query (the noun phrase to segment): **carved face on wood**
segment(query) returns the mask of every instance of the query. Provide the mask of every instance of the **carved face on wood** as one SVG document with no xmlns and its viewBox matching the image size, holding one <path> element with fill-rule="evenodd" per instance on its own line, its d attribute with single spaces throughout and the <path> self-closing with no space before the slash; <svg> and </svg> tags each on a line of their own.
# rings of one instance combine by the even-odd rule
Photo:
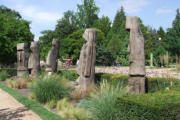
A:
<svg viewBox="0 0 180 120">
<path fill-rule="evenodd" d="M 96 38 L 97 35 L 97 31 L 95 35 L 93 32 L 89 32 L 93 30 L 91 29 L 86 29 L 83 35 L 83 39 L 84 38 L 86 42 L 96 42 L 95 36 Z"/>
<path fill-rule="evenodd" d="M 36 51 L 38 48 L 38 43 L 36 42 L 31 42 L 31 44 L 30 48 L 32 52 L 36 52 Z"/>
<path fill-rule="evenodd" d="M 53 47 L 58 48 L 60 47 L 60 43 L 59 40 L 53 39 L 52 43 Z"/>
</svg>

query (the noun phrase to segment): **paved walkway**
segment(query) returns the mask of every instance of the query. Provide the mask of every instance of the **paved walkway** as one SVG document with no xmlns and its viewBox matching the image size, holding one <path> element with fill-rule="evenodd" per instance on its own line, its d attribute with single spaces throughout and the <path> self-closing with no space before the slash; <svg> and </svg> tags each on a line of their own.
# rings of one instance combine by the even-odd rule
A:
<svg viewBox="0 0 180 120">
<path fill-rule="evenodd" d="M 15 99 L 6 92 L 1 89 L 0 90 L 0 120 L 43 120 L 40 117 L 30 110 L 29 110 L 21 104 Z"/>
</svg>

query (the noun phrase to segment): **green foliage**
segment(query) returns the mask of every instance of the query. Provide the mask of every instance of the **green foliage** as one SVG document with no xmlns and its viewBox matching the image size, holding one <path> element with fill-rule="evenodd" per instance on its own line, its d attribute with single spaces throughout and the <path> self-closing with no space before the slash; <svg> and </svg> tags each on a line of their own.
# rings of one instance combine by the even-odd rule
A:
<svg viewBox="0 0 180 120">
<path fill-rule="evenodd" d="M 101 46 L 97 46 L 96 49 L 96 65 L 111 66 L 112 65 L 114 60 L 115 60 L 112 54 L 111 49 L 108 48 L 103 45 L 99 45 Z"/>
<path fill-rule="evenodd" d="M 76 81 L 78 77 L 77 73 L 76 72 L 76 71 L 63 70 L 61 71 L 60 72 L 60 76 L 63 77 L 68 80 L 72 81 Z"/>
<path fill-rule="evenodd" d="M 8 75 L 12 77 L 12 76 L 16 76 L 17 72 L 17 69 L 15 68 L 0 68 L 0 72 L 4 72 L 3 71 L 7 73 Z"/>
<path fill-rule="evenodd" d="M 30 100 L 22 95 L 16 91 L 3 85 L 0 82 L 0 88 L 5 91 L 9 93 L 12 96 L 18 101 L 26 107 L 34 112 L 38 115 L 44 120 L 65 120 L 62 117 L 56 114 L 49 111 L 45 108 L 39 104 L 35 102 Z"/>
<path fill-rule="evenodd" d="M 172 28 L 169 28 L 167 34 L 167 39 L 166 43 L 168 46 L 167 45 L 169 52 L 170 50 L 171 54 L 175 55 L 179 55 L 180 53 L 180 31 L 179 33 L 180 27 L 180 13 L 178 8 L 175 20 L 173 22 Z"/>
<path fill-rule="evenodd" d="M 46 106 L 51 109 L 53 108 L 56 108 L 57 102 L 56 100 L 52 100 L 48 102 L 47 101 Z"/>
<path fill-rule="evenodd" d="M 46 30 L 41 32 L 42 36 L 40 37 L 39 38 L 39 42 L 38 40 L 40 51 L 40 55 L 41 59 L 44 59 L 45 60 L 48 53 L 48 52 L 52 46 L 52 41 L 55 36 L 55 32 L 51 30 Z"/>
<path fill-rule="evenodd" d="M 108 16 L 104 16 L 103 14 L 102 18 L 100 18 L 96 21 L 95 22 L 93 26 L 98 29 L 102 31 L 104 33 L 105 37 L 107 37 L 109 30 L 110 32 L 111 26 L 111 22 L 109 17 Z"/>
<path fill-rule="evenodd" d="M 77 14 L 78 21 L 78 25 L 81 29 L 88 28 L 92 27 L 95 22 L 98 18 L 99 9 L 96 5 L 94 0 L 82 0 L 82 4 L 81 5 L 79 4 L 77 5 L 78 9 Z"/>
<path fill-rule="evenodd" d="M 68 119 L 79 120 L 91 120 L 90 117 L 90 116 L 89 112 L 82 108 L 75 107 L 70 103 L 69 99 L 65 98 L 61 100 L 59 102 L 58 100 L 57 107 L 58 111 L 59 109 L 59 114 L 64 117 Z"/>
<path fill-rule="evenodd" d="M 173 89 L 180 88 L 180 81 L 176 79 L 172 78 L 159 78 L 157 77 L 153 78 L 147 77 L 146 80 L 147 78 L 148 92 L 153 92 L 166 90 L 166 88 Z M 119 83 L 119 82 L 124 84 L 124 86 L 128 85 L 128 78 L 130 78 L 126 75 L 114 74 L 110 74 L 104 73 L 106 74 L 100 73 L 99 73 L 95 75 L 95 79 L 97 83 L 104 80 L 108 80 L 106 81 L 113 83 L 111 84 L 115 84 Z"/>
<path fill-rule="evenodd" d="M 5 81 L 8 77 L 8 73 L 4 71 L 3 71 L 1 72 L 0 73 L 0 81 Z"/>
<path fill-rule="evenodd" d="M 141 120 L 176 120 L 180 119 L 180 114 L 179 116 L 180 110 L 180 95 L 179 97 L 180 91 L 165 91 L 163 92 L 158 92 L 150 94 L 138 95 L 129 95 L 125 97 L 119 97 L 116 104 L 116 109 L 118 112 L 117 116 L 118 120 Z"/>
<path fill-rule="evenodd" d="M 77 24 L 77 17 L 73 11 L 68 10 L 68 12 L 67 10 L 64 14 L 64 17 L 59 20 L 58 21 L 55 29 L 56 37 L 56 38 L 60 39 L 60 40 L 65 38 L 69 35 L 71 34 L 78 29 Z"/>
<path fill-rule="evenodd" d="M 76 61 L 79 57 L 80 51 L 84 42 L 84 38 L 83 40 L 82 36 L 84 32 L 84 30 L 79 30 L 77 31 L 76 31 L 71 34 L 65 39 L 61 40 L 60 55 L 63 56 L 67 56 L 71 57 L 74 61 L 75 63 L 75 59 Z"/>
<path fill-rule="evenodd" d="M 91 113 L 92 111 L 92 118 L 96 119 L 97 120 L 115 120 L 116 116 L 115 112 L 116 113 L 117 112 L 115 108 L 116 106 L 116 99 L 121 96 L 127 93 L 127 89 L 123 89 L 123 88 L 120 84 L 112 85 L 107 82 L 108 81 L 103 81 L 100 85 L 100 87 L 99 88 L 91 98 L 87 99 L 87 103 L 84 107 L 88 109 Z M 83 103 L 82 106 L 80 107 L 83 107 Z"/>
<path fill-rule="evenodd" d="M 62 56 L 67 56 L 73 59 L 73 63 L 75 63 L 78 58 L 79 58 L 81 49 L 83 45 L 83 44 L 85 41 L 82 37 L 82 36 L 84 32 L 84 30 L 80 30 L 76 31 L 71 34 L 65 39 L 61 40 L 60 54 L 62 58 Z M 106 41 L 104 35 L 104 33 L 99 30 L 98 29 L 97 40 L 97 48 L 100 45 L 105 43 Z M 98 60 L 98 57 L 97 58 Z"/>
<path fill-rule="evenodd" d="M 7 79 L 6 81 L 8 85 L 8 87 L 13 88 L 17 88 L 17 84 L 14 80 L 10 79 Z"/>
<path fill-rule="evenodd" d="M 19 13 L 4 6 L 0 6 L 0 52 L 0 63 L 3 64 L 11 64 L 15 62 L 16 60 L 16 44 L 24 42 L 30 44 L 31 41 L 33 41 L 33 35 L 30 30 L 30 22 L 26 21 L 27 20 L 22 19 Z"/>
<path fill-rule="evenodd" d="M 114 58 L 120 57 L 121 58 L 125 58 L 127 62 L 128 61 L 127 57 L 129 53 L 128 54 L 127 47 L 128 47 L 129 35 L 127 31 L 126 30 L 125 26 L 126 22 L 126 18 L 125 13 L 123 7 L 121 7 L 121 9 L 117 11 L 112 27 L 107 37 L 109 41 L 108 45 L 106 46 L 111 49 Z M 121 65 L 124 65 L 124 62 L 122 61 L 120 61 Z M 120 58 L 119 60 L 121 60 Z"/>
<path fill-rule="evenodd" d="M 69 95 L 69 90 L 64 84 L 62 81 L 62 79 L 56 76 L 41 76 L 41 78 L 40 76 L 33 85 L 32 88 L 32 92 L 35 96 L 37 101 L 41 102 L 39 103 L 44 103 L 48 102 L 52 100 L 58 100 L 63 98 Z"/>
</svg>

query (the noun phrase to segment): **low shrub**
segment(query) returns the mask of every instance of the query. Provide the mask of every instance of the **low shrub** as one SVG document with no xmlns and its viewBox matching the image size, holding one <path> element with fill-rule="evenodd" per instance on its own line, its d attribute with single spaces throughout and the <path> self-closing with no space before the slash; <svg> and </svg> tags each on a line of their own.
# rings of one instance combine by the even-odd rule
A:
<svg viewBox="0 0 180 120">
<path fill-rule="evenodd" d="M 8 77 L 8 73 L 4 71 L 3 71 L 1 72 L 0 73 L 0 81 L 5 81 Z"/>
<path fill-rule="evenodd" d="M 172 89 L 180 88 L 180 80 L 178 80 L 174 78 L 162 78 L 156 77 L 152 78 L 150 77 L 145 78 L 147 79 L 148 91 L 149 92 L 154 92 L 164 90 L 167 88 Z M 98 73 L 95 75 L 96 81 L 97 83 L 101 81 L 106 80 L 112 83 L 113 84 L 117 84 L 119 82 L 123 82 L 123 86 L 127 86 L 128 84 L 128 80 L 129 76 L 128 75 L 112 74 L 102 73 Z"/>
<path fill-rule="evenodd" d="M 51 109 L 53 108 L 56 108 L 57 104 L 57 101 L 56 100 L 52 100 L 48 102 L 47 101 L 46 106 Z"/>
<path fill-rule="evenodd" d="M 61 77 L 63 77 L 67 79 L 68 80 L 72 81 L 76 81 L 78 77 L 78 76 L 76 71 L 63 70 L 59 72 Z"/>
<path fill-rule="evenodd" d="M 41 102 L 39 103 L 44 103 L 48 102 L 52 100 L 58 100 L 68 96 L 69 94 L 69 90 L 62 81 L 62 78 L 58 77 L 54 75 L 50 75 L 52 76 L 40 76 L 36 82 L 34 82 L 31 89 L 35 96 L 37 101 Z"/>
<path fill-rule="evenodd" d="M 152 93 L 153 92 L 159 91 L 161 90 L 165 90 L 166 88 L 173 89 L 180 88 L 180 80 L 173 78 L 169 77 L 171 78 L 162 78 L 156 77 L 152 78 L 150 77 L 145 78 L 147 79 L 148 90 L 147 91 Z M 116 74 L 100 73 L 96 73 L 95 76 L 95 82 L 98 84 L 100 84 L 101 81 L 106 80 L 111 83 L 114 84 L 123 83 L 123 86 L 127 86 L 128 84 L 128 80 L 129 76 L 127 75 Z M 76 80 L 78 75 L 77 75 L 76 71 L 61 71 L 61 76 L 63 76 L 69 80 Z"/>
<path fill-rule="evenodd" d="M 90 118 L 90 113 L 84 109 L 82 108 L 75 107 L 70 103 L 69 99 L 65 98 L 63 99 L 59 101 L 58 100 L 57 107 L 58 111 L 59 109 L 59 114 L 64 117 L 68 119 L 77 120 L 93 120 L 91 119 Z"/>
<path fill-rule="evenodd" d="M 140 95 L 129 95 L 125 97 L 119 97 L 116 104 L 116 111 L 118 111 L 117 115 L 117 119 L 114 120 L 179 120 L 180 118 L 180 91 L 175 91 L 171 90 L 173 91 L 169 91 L 157 92 L 148 94 Z"/>
<path fill-rule="evenodd" d="M 17 84 L 14 80 L 10 79 L 7 79 L 6 81 L 8 85 L 8 87 L 13 88 L 17 88 Z"/>
<path fill-rule="evenodd" d="M 116 111 L 115 107 L 116 103 L 116 99 L 121 96 L 127 93 L 128 90 L 122 87 L 120 84 L 114 85 L 109 84 L 107 81 L 100 83 L 100 88 L 98 89 L 97 90 L 89 99 L 81 101 L 81 104 L 77 105 L 80 107 L 83 107 L 88 109 L 91 113 L 92 111 L 92 118 L 94 118 L 96 120 L 115 120 L 116 116 Z M 86 104 L 83 104 L 84 103 Z"/>
<path fill-rule="evenodd" d="M 19 77 L 15 79 L 12 80 L 10 79 L 7 80 L 8 86 L 11 88 L 24 89 L 28 87 L 30 87 L 30 86 L 32 82 L 35 78 L 33 77 L 26 76 L 24 75 L 23 77 Z"/>
<path fill-rule="evenodd" d="M 76 89 L 72 91 L 71 95 L 72 99 L 76 101 L 77 102 L 79 102 L 81 98 L 82 99 L 89 97 L 92 92 L 94 91 L 95 87 L 95 85 L 92 85 L 88 87 L 89 88 L 85 90 L 80 88 L 76 88 Z"/>
<path fill-rule="evenodd" d="M 1 67 L 0 72 L 5 72 L 9 75 L 12 76 L 16 76 L 17 74 L 17 69 L 15 68 L 2 68 Z"/>
</svg>

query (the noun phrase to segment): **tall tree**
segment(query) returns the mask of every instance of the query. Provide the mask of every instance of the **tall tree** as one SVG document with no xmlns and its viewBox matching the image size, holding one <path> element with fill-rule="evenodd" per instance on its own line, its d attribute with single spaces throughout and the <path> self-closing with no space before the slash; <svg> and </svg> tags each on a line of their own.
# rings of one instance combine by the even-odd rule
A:
<svg viewBox="0 0 180 120">
<path fill-rule="evenodd" d="M 41 59 L 45 60 L 48 53 L 48 52 L 52 46 L 52 41 L 54 37 L 55 39 L 55 35 L 56 36 L 54 31 L 50 30 L 45 30 L 41 32 L 42 36 L 40 38 L 39 36 L 39 41 L 38 41 L 40 48 L 40 53 Z"/>
<path fill-rule="evenodd" d="M 180 64 L 180 12 L 178 8 L 177 11 L 177 12 L 175 20 L 173 21 L 172 28 L 169 28 L 167 32 L 167 37 L 166 44 L 168 45 L 167 47 L 169 51 L 170 51 L 172 55 L 177 55 L 177 63 Z"/>
<path fill-rule="evenodd" d="M 109 17 L 108 16 L 104 16 L 103 14 L 102 18 L 101 18 L 96 21 L 95 22 L 94 27 L 100 29 L 105 35 L 106 38 L 111 28 L 111 22 Z"/>
<path fill-rule="evenodd" d="M 122 65 L 124 62 L 122 61 L 128 61 L 128 55 L 129 55 L 127 51 L 128 44 L 129 38 L 128 32 L 126 30 L 125 26 L 126 22 L 126 18 L 125 14 L 124 9 L 122 6 L 121 9 L 117 11 L 112 27 L 108 35 L 108 41 L 109 39 L 108 48 L 110 48 L 112 50 L 114 58 L 120 58 L 119 60 L 121 61 L 119 61 Z"/>
<path fill-rule="evenodd" d="M 77 5 L 78 9 L 77 13 L 78 19 L 78 24 L 80 28 L 88 28 L 93 26 L 94 22 L 98 19 L 99 7 L 97 7 L 94 0 L 82 0 L 82 4 L 79 4 Z"/>
<path fill-rule="evenodd" d="M 76 17 L 74 12 L 73 11 L 69 11 L 69 10 L 65 12 L 63 18 L 61 18 L 60 21 L 59 19 L 55 29 L 56 37 L 59 39 L 63 39 L 74 32 L 74 31 L 78 29 L 77 24 L 77 17 Z"/>
<path fill-rule="evenodd" d="M 0 52 L 0 64 L 11 64 L 15 62 L 16 62 L 16 44 L 24 42 L 30 44 L 31 41 L 33 41 L 33 37 L 34 37 L 30 30 L 30 22 L 23 19 L 22 18 L 19 13 L 4 6 L 0 6 Z"/>
</svg>

